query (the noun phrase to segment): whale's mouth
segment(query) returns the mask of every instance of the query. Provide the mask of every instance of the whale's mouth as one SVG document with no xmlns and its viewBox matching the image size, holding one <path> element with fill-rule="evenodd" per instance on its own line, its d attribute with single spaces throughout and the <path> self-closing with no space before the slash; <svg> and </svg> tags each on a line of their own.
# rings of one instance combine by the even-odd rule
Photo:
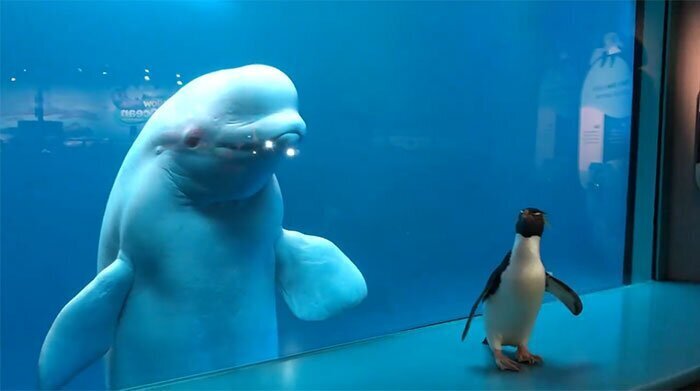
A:
<svg viewBox="0 0 700 391">
<path fill-rule="evenodd" d="M 289 130 L 266 139 L 257 139 L 253 140 L 252 137 L 248 140 L 232 141 L 219 141 L 216 146 L 220 148 L 224 148 L 236 151 L 254 153 L 258 153 L 258 151 L 266 151 L 275 150 L 281 148 L 290 148 L 297 144 L 302 139 L 302 133 L 297 130 Z"/>
<path fill-rule="evenodd" d="M 279 145 L 283 145 L 287 147 L 290 147 L 295 145 L 301 140 L 302 136 L 301 132 L 297 131 L 290 131 L 281 134 L 270 140 L 275 144 Z"/>
<path fill-rule="evenodd" d="M 257 143 L 234 142 L 223 142 L 219 143 L 216 147 L 229 149 L 237 151 L 253 151 L 260 147 Z"/>
</svg>

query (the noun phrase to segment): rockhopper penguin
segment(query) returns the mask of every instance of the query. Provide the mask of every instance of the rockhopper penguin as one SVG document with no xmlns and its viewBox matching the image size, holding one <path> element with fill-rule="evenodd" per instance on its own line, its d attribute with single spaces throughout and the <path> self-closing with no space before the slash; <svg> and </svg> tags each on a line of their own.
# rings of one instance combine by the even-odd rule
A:
<svg viewBox="0 0 700 391">
<path fill-rule="evenodd" d="M 513 346 L 517 347 L 516 360 L 521 363 L 533 364 L 542 362 L 542 358 L 528 351 L 529 338 L 542 303 L 545 290 L 554 295 L 576 316 L 582 312 L 582 303 L 579 297 L 571 288 L 545 271 L 540 256 L 540 243 L 545 224 L 545 213 L 539 209 L 527 208 L 520 212 L 516 225 L 515 244 L 491 275 L 484 289 L 474 304 L 468 317 L 462 336 L 463 341 L 466 336 L 472 319 L 480 302 L 484 301 L 484 322 L 487 336 L 484 343 L 489 345 L 497 365 L 500 369 L 517 371 L 521 368 L 517 363 L 503 354 L 501 346 Z"/>
</svg>

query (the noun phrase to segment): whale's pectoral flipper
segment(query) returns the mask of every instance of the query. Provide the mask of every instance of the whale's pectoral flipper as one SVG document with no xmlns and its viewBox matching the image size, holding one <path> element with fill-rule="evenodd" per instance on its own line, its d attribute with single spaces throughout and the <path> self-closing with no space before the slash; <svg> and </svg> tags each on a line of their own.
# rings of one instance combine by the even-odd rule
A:
<svg viewBox="0 0 700 391">
<path fill-rule="evenodd" d="M 298 232 L 284 230 L 276 246 L 277 282 L 284 298 L 293 313 L 302 320 L 323 320 L 356 305 L 363 300 L 367 293 L 366 283 L 360 271 L 341 250 L 328 240 L 320 237 L 305 235 Z"/>
<path fill-rule="evenodd" d="M 118 259 L 103 270 L 62 309 L 52 324 L 42 347 L 39 359 L 39 386 L 43 389 L 53 389 L 62 387 L 78 372 L 105 354 L 111 346 L 120 313 L 133 281 L 133 270 L 125 260 Z"/>
<path fill-rule="evenodd" d="M 552 294 L 568 308 L 574 315 L 578 315 L 582 312 L 583 306 L 580 298 L 574 290 L 560 280 L 554 277 L 550 273 L 546 273 L 546 291 Z"/>
</svg>

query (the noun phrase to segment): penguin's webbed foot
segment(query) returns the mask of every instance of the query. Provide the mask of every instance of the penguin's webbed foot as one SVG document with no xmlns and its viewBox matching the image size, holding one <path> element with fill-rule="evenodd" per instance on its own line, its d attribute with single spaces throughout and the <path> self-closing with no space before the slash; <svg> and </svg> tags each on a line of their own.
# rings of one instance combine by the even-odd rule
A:
<svg viewBox="0 0 700 391">
<path fill-rule="evenodd" d="M 513 360 L 504 355 L 501 350 L 493 350 L 494 355 L 496 364 L 500 370 L 511 371 L 520 371 L 519 365 Z"/>
<path fill-rule="evenodd" d="M 532 354 L 525 346 L 518 346 L 516 354 L 516 360 L 520 363 L 524 363 L 532 365 L 542 363 L 543 361 L 541 357 L 537 355 Z"/>
</svg>

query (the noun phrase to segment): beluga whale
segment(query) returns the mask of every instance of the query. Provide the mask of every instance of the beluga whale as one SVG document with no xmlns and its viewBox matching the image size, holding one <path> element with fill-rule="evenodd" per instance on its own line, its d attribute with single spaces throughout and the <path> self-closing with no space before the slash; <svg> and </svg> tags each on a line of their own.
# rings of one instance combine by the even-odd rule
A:
<svg viewBox="0 0 700 391">
<path fill-rule="evenodd" d="M 40 389 L 62 388 L 85 367 L 105 356 L 107 388 L 127 388 L 278 357 L 278 336 L 275 292 L 279 292 L 294 315 L 304 320 L 322 320 L 358 305 L 365 297 L 368 291 L 362 273 L 336 245 L 324 238 L 282 228 L 283 200 L 274 171 L 282 161 L 296 154 L 298 145 L 306 133 L 306 125 L 297 110 L 297 91 L 291 80 L 280 70 L 266 65 L 251 65 L 205 74 L 184 85 L 151 116 L 125 157 L 108 198 L 100 234 L 96 277 L 65 305 L 51 325 L 40 352 L 38 367 Z"/>
</svg>

